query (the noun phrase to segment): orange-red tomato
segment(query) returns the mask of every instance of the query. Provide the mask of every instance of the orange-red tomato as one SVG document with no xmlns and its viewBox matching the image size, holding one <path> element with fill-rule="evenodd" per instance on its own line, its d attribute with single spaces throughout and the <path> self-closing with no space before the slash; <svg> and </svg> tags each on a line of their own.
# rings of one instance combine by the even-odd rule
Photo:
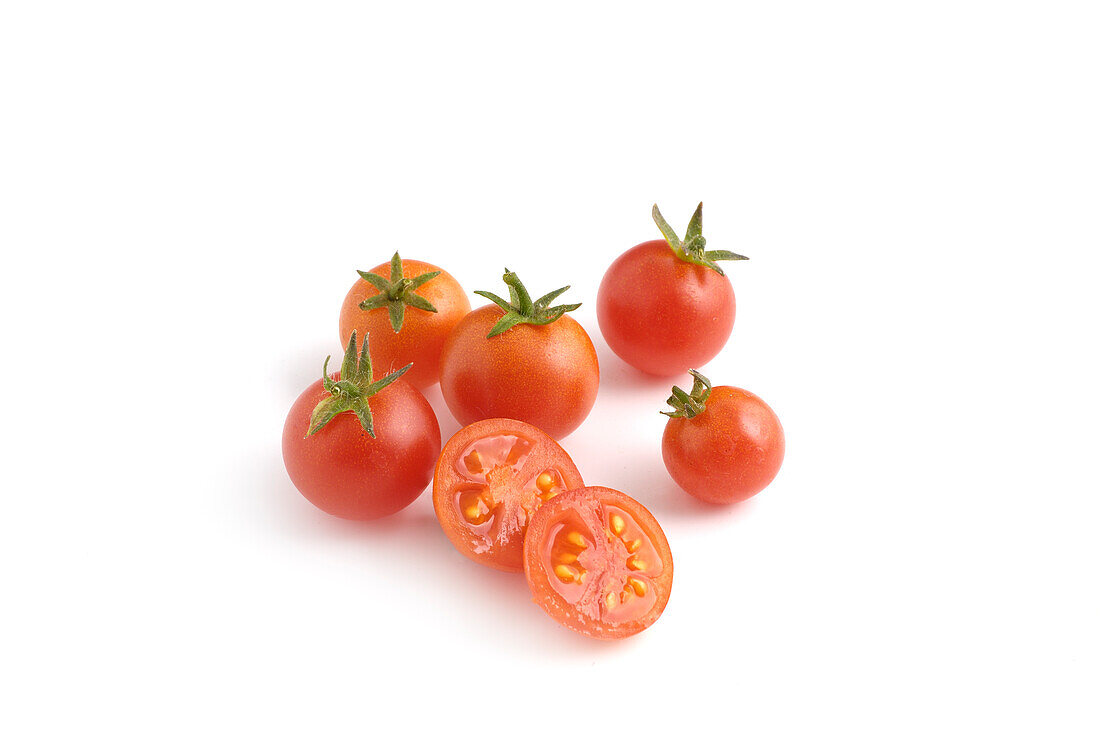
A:
<svg viewBox="0 0 1100 731">
<path fill-rule="evenodd" d="M 771 483 L 780 469 L 785 454 L 785 439 L 783 429 L 774 411 L 759 397 L 743 389 L 729 386 L 718 386 L 710 389 L 702 411 L 695 416 L 670 419 L 665 427 L 662 443 L 663 458 L 669 474 L 682 489 L 699 499 L 710 503 L 725 504 L 739 502 L 755 495 Z"/>
<path fill-rule="evenodd" d="M 433 467 L 440 450 L 441 436 L 435 414 L 418 390 L 398 380 L 370 398 L 376 438 L 365 432 L 355 414 L 347 412 L 336 415 L 323 429 L 307 437 L 311 414 L 317 403 L 330 395 L 319 379 L 303 392 L 293 405 L 285 423 L 282 440 L 284 462 L 293 483 L 306 498 L 323 511 L 342 518 L 357 520 L 370 520 L 398 512 L 420 495 L 431 480 Z"/>
<path fill-rule="evenodd" d="M 505 313 L 498 305 L 488 305 L 472 311 L 452 330 L 444 346 L 441 362 L 441 386 L 443 397 L 456 420 L 465 425 L 484 419 L 498 417 L 514 419 L 535 425 L 555 439 L 561 439 L 576 429 L 584 420 L 594 404 L 599 384 L 599 366 L 594 346 L 583 327 L 566 314 L 546 325 L 519 324 L 491 338 L 486 336 Z"/>
<path fill-rule="evenodd" d="M 542 504 L 562 492 L 584 486 L 581 475 L 567 453 L 548 434 L 529 424 L 511 419 L 496 418 L 476 422 L 458 431 L 446 444 L 436 465 L 433 486 L 433 501 L 436 514 L 445 533 L 458 550 L 473 560 L 496 569 L 519 572 L 523 567 L 523 541 L 530 518 Z"/>
<path fill-rule="evenodd" d="M 597 294 L 597 314 L 600 330 L 612 351 L 635 368 L 654 375 L 668 376 L 677 374 L 710 361 L 720 352 L 732 332 L 736 309 L 734 292 L 728 278 L 708 268 L 678 260 L 665 240 L 654 240 L 635 246 L 616 259 L 605 274 Z"/>
<path fill-rule="evenodd" d="M 383 373 L 413 362 L 413 366 L 402 379 L 421 390 L 439 381 L 440 357 L 444 342 L 451 329 L 471 310 L 469 299 L 459 284 L 449 273 L 431 264 L 415 260 L 400 260 L 404 278 L 411 280 L 435 271 L 441 272 L 414 289 L 413 293 L 428 301 L 438 311 L 432 312 L 412 306 L 405 307 L 400 332 L 395 332 L 387 306 L 380 306 L 365 311 L 359 307 L 361 303 L 379 295 L 380 288 L 360 277 L 352 286 L 343 301 L 339 321 L 341 345 L 346 346 L 352 330 L 370 334 L 370 352 L 377 369 Z M 392 261 L 372 268 L 369 272 L 390 280 Z"/>
<path fill-rule="evenodd" d="M 592 486 L 565 492 L 548 502 L 536 512 L 528 528 L 524 551 L 524 569 L 534 599 L 544 611 L 561 624 L 584 635 L 600 639 L 618 639 L 638 633 L 655 622 L 668 603 L 673 577 L 673 561 L 666 537 L 656 520 L 646 508 L 628 495 L 609 488 Z"/>
<path fill-rule="evenodd" d="M 440 450 L 441 435 L 434 412 L 420 391 L 398 379 L 408 370 L 407 366 L 375 380 L 367 342 L 358 350 L 354 331 L 350 336 L 339 375 L 329 376 L 326 358 L 322 378 L 305 390 L 294 403 L 283 427 L 282 446 L 284 462 L 293 483 L 306 498 L 326 512 L 346 519 L 367 520 L 395 513 L 413 501 L 427 485 Z"/>
<path fill-rule="evenodd" d="M 627 363 L 647 373 L 663 376 L 675 375 L 707 363 L 720 352 L 732 332 L 736 311 L 733 287 L 717 262 L 748 258 L 725 250 L 708 251 L 702 233 L 702 206 L 701 202 L 688 226 L 686 237 L 681 241 L 654 205 L 653 217 L 666 239 L 648 241 L 631 248 L 616 259 L 604 275 L 597 294 L 597 316 L 601 331 L 610 348 Z"/>
</svg>

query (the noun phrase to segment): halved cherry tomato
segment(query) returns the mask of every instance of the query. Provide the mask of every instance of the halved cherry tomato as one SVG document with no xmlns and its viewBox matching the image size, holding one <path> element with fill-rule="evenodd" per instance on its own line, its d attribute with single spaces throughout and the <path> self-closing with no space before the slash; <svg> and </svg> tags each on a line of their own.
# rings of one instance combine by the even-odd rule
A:
<svg viewBox="0 0 1100 731">
<path fill-rule="evenodd" d="M 446 444 L 436 465 L 433 492 L 435 512 L 445 533 L 459 551 L 476 561 L 496 569 L 519 572 L 523 567 L 523 538 L 532 515 L 546 501 L 563 492 L 584 486 L 581 475 L 567 453 L 549 436 L 533 425 L 510 419 L 496 418 L 476 422 L 460 430 Z"/>
<path fill-rule="evenodd" d="M 599 639 L 618 639 L 638 633 L 653 624 L 663 611 L 669 598 L 673 576 L 673 561 L 666 537 L 656 520 L 646 508 L 626 494 L 606 487 L 591 486 L 563 493 L 545 504 L 534 516 L 528 529 L 524 552 L 524 570 L 535 601 L 555 620 L 574 631 Z"/>
<path fill-rule="evenodd" d="M 675 408 L 672 412 L 662 412 L 671 417 L 665 427 L 662 443 L 663 458 L 669 474 L 682 489 L 700 500 L 718 504 L 736 503 L 753 496 L 770 484 L 778 472 L 784 458 L 785 440 L 783 429 L 775 412 L 759 396 L 740 388 L 725 386 L 712 386 L 706 377 L 693 369 L 694 385 L 690 394 L 676 387 L 668 403 Z"/>
<path fill-rule="evenodd" d="M 361 272 L 344 299 L 339 318 L 341 345 L 345 348 L 352 332 L 357 331 L 362 336 L 369 332 L 371 356 L 379 370 L 393 370 L 409 363 L 414 364 L 402 380 L 422 390 L 439 381 L 439 363 L 444 341 L 452 329 L 471 309 L 468 297 L 453 276 L 435 265 L 415 260 L 403 260 L 395 253 L 390 262 L 376 266 L 368 272 Z"/>
</svg>

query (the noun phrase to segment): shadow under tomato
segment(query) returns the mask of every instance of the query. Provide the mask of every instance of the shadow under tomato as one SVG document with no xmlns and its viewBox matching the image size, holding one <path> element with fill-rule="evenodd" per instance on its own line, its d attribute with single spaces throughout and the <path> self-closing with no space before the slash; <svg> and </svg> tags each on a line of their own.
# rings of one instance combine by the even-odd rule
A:
<svg viewBox="0 0 1100 731">
<path fill-rule="evenodd" d="M 647 374 L 635 368 L 624 361 L 610 349 L 601 336 L 593 337 L 593 343 L 595 347 L 600 368 L 600 387 L 615 391 L 646 391 L 662 388 L 670 388 L 675 378 Z"/>
<path fill-rule="evenodd" d="M 605 642 L 581 636 L 557 624 L 533 602 L 523 573 L 500 572 L 470 561 L 453 547 L 438 524 L 432 505 L 430 485 L 410 506 L 391 516 L 368 522 L 347 521 L 327 514 L 310 504 L 296 489 L 284 471 L 281 458 L 274 449 L 249 461 L 248 474 L 243 475 L 245 509 L 265 525 L 258 526 L 295 542 L 362 546 L 363 561 L 371 563 L 375 582 L 380 574 L 387 585 L 382 590 L 395 602 L 417 602 L 439 605 L 439 623 L 464 628 L 488 628 L 486 638 L 502 647 L 513 646 L 545 656 L 603 655 L 629 645 L 634 641 Z"/>
</svg>

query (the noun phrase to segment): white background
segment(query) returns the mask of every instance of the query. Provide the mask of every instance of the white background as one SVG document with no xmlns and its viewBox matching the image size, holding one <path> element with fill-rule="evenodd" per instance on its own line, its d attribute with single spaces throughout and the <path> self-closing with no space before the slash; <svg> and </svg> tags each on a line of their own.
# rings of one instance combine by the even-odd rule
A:
<svg viewBox="0 0 1100 731">
<path fill-rule="evenodd" d="M 402 728 L 434 722 L 465 727 L 726 728 L 1093 728 L 1099 724 L 1100 638 L 1097 337 L 1100 162 L 1096 7 L 1090 2 L 451 4 L 222 2 L 8 3 L 0 13 L 0 238 L 3 245 L 4 376 L 0 726 L 78 729 L 98 719 L 116 728 Z M 567 283 L 601 358 L 602 388 L 591 418 L 564 442 L 589 482 L 625 489 L 651 507 L 666 530 L 677 562 L 673 597 L 659 623 L 632 640 L 604 645 L 562 630 L 529 601 L 523 577 L 494 573 L 459 556 L 438 528 L 427 492 L 403 514 L 368 526 L 325 517 L 299 496 L 283 472 L 278 441 L 287 408 L 337 349 L 337 311 L 356 270 L 385 262 L 395 249 L 448 268 L 467 288 L 503 291 L 502 268 L 514 268 L 537 295 Z M 739 302 L 729 347 L 704 370 L 717 382 L 746 386 L 772 404 L 787 428 L 787 461 L 774 484 L 744 506 L 718 510 L 695 503 L 669 482 L 659 455 L 663 401 L 672 382 L 638 376 L 606 350 L 595 322 L 594 295 L 604 268 L 629 245 L 658 236 L 648 211 L 655 201 L 679 231 L 702 199 L 708 242 L 752 257 L 728 267 Z M 457 427 L 432 388 L 445 439 Z"/>
</svg>

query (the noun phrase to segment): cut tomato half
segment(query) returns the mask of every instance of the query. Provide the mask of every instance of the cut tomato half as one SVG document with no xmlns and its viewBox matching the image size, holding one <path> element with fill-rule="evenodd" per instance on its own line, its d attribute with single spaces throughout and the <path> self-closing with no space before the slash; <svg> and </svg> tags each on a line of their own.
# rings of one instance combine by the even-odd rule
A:
<svg viewBox="0 0 1100 731">
<path fill-rule="evenodd" d="M 630 496 L 611 488 L 592 486 L 566 492 L 546 503 L 535 515 L 527 531 L 524 553 L 524 568 L 534 601 L 555 620 L 574 631 L 599 639 L 617 639 L 636 634 L 654 623 L 663 611 L 669 598 L 673 575 L 672 557 L 665 534 L 650 512 Z"/>
<path fill-rule="evenodd" d="M 436 465 L 433 488 L 433 501 L 437 517 L 445 533 L 458 550 L 475 561 L 497 569 L 517 572 L 523 570 L 523 541 L 531 517 L 544 503 L 560 494 L 583 486 L 583 481 L 571 458 L 554 439 L 533 425 L 507 418 L 494 418 L 473 423 L 457 432 L 445 445 Z"/>
</svg>

